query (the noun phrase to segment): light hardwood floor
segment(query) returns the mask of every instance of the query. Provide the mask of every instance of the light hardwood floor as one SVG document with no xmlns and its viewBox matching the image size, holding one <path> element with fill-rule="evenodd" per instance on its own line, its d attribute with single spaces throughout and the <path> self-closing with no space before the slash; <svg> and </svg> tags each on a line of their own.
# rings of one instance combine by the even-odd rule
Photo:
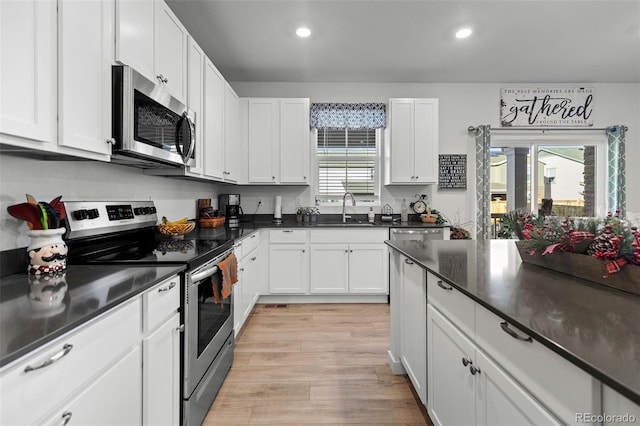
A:
<svg viewBox="0 0 640 426">
<path fill-rule="evenodd" d="M 431 424 L 424 409 L 417 401 L 406 376 L 393 376 L 387 362 L 387 353 L 389 338 L 389 304 L 291 304 L 287 305 L 257 305 L 237 341 L 233 366 L 203 424 L 207 426 L 220 425 L 267 424 L 277 425 L 294 424 L 426 425 Z"/>
</svg>

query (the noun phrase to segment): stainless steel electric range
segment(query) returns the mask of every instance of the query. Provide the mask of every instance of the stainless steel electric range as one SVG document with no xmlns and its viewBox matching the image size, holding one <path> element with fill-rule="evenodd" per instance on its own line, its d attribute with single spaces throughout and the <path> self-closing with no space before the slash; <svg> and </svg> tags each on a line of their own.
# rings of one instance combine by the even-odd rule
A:
<svg viewBox="0 0 640 426">
<path fill-rule="evenodd" d="M 222 279 L 211 279 L 221 272 L 216 265 L 233 252 L 233 240 L 225 238 L 224 233 L 216 235 L 193 237 L 198 231 L 187 235 L 182 239 L 169 239 L 156 232 L 155 227 L 158 221 L 156 209 L 152 201 L 123 202 L 69 201 L 64 203 L 67 211 L 67 240 L 70 264 L 120 264 L 132 267 L 138 265 L 181 264 L 187 265 L 182 281 L 181 323 L 185 326 L 181 341 L 182 351 L 182 425 L 200 425 L 205 417 L 232 364 L 234 351 L 233 320 L 233 294 L 218 303 L 214 303 L 213 285 L 220 285 Z"/>
</svg>

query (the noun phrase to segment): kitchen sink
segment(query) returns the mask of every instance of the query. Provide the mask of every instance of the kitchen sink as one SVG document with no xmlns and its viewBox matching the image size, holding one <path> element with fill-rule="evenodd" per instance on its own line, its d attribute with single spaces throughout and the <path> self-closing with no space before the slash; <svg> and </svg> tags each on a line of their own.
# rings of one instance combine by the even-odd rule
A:
<svg viewBox="0 0 640 426">
<path fill-rule="evenodd" d="M 347 222 L 345 223 L 341 222 L 338 222 L 334 223 L 318 223 L 313 226 L 322 227 L 348 227 L 371 226 L 375 226 L 375 224 L 366 222 Z"/>
</svg>

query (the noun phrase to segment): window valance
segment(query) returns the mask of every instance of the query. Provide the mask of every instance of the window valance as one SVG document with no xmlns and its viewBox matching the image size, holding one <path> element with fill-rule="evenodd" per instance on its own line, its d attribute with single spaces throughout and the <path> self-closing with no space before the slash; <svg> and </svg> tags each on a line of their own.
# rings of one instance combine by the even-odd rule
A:
<svg viewBox="0 0 640 426">
<path fill-rule="evenodd" d="M 311 105 L 310 116 L 310 124 L 312 128 L 325 129 L 373 129 L 386 127 L 386 104 L 382 103 L 315 103 Z"/>
</svg>

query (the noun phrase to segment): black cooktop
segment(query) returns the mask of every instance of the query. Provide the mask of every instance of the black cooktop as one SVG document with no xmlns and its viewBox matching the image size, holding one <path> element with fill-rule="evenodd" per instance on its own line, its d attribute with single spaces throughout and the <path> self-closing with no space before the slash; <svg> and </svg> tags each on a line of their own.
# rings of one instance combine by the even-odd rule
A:
<svg viewBox="0 0 640 426">
<path fill-rule="evenodd" d="M 99 238 L 94 237 L 75 241 L 68 241 L 69 249 L 69 264 L 123 264 L 134 265 L 187 264 L 191 267 L 195 267 L 215 257 L 232 248 L 234 241 L 223 236 L 196 237 L 190 238 L 188 233 L 183 239 L 173 239 L 162 236 L 153 229 L 148 229 Z"/>
</svg>

